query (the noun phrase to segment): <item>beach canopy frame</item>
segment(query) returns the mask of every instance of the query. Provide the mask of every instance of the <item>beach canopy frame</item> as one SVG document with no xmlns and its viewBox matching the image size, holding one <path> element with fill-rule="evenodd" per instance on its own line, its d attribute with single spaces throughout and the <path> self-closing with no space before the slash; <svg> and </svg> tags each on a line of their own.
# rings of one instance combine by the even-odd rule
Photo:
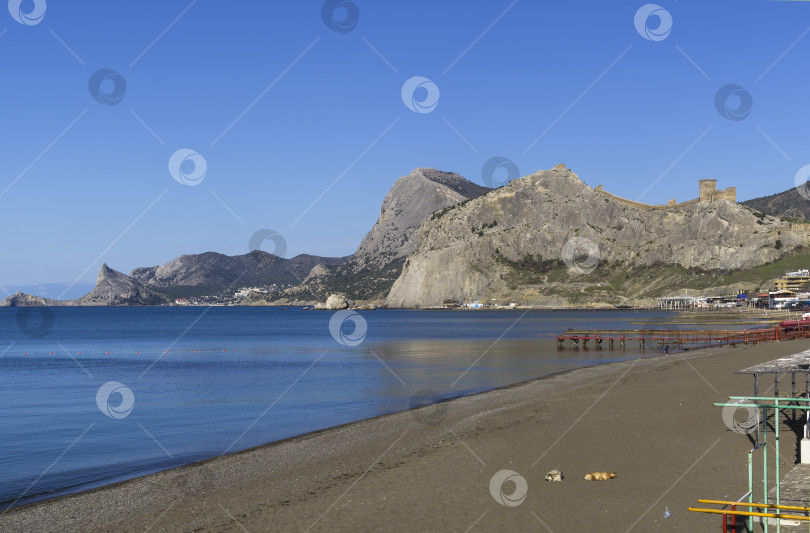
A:
<svg viewBox="0 0 810 533">
<path fill-rule="evenodd" d="M 689 511 L 719 514 L 723 514 L 723 532 L 727 527 L 727 516 L 748 516 L 748 529 L 753 532 L 753 517 L 776 518 L 777 533 L 781 530 L 781 520 L 806 521 L 810 529 L 810 508 L 799 506 L 785 506 L 781 504 L 782 490 L 782 481 L 780 475 L 780 413 L 784 410 L 795 412 L 810 412 L 810 398 L 782 397 L 752 397 L 730 396 L 728 402 L 713 404 L 718 407 L 739 409 L 740 408 L 752 409 L 756 413 L 762 412 L 761 416 L 756 416 L 756 425 L 745 428 L 742 433 L 754 434 L 754 447 L 748 453 L 748 491 L 737 503 L 718 500 L 699 500 L 700 503 L 710 503 L 731 506 L 731 509 L 711 509 L 690 507 Z M 768 410 L 774 410 L 773 438 L 775 471 L 774 503 L 769 503 L 768 468 Z M 754 503 L 755 488 L 753 466 L 754 453 L 762 448 L 762 503 Z M 789 513 L 782 513 L 783 510 L 808 512 L 808 517 Z M 744 506 L 753 509 L 749 511 L 735 510 L 737 506 Z M 766 533 L 768 529 L 768 522 L 764 521 L 763 526 Z M 760 509 L 770 509 L 776 512 L 764 512 Z M 742 502 L 747 497 L 748 503 Z"/>
<path fill-rule="evenodd" d="M 774 378 L 774 396 L 780 396 L 779 383 L 780 377 L 785 374 L 791 374 L 791 396 L 796 396 L 796 375 L 804 374 L 805 378 L 805 394 L 810 397 L 810 350 L 807 350 L 771 361 L 740 370 L 736 371 L 735 374 L 749 374 L 754 376 L 754 396 L 759 396 L 759 377 L 764 375 L 773 374 Z"/>
</svg>

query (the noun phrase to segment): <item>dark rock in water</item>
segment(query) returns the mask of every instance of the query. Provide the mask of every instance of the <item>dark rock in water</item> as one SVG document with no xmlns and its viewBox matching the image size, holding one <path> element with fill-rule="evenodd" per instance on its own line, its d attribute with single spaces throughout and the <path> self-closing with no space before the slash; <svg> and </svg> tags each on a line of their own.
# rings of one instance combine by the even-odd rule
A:
<svg viewBox="0 0 810 533">
<path fill-rule="evenodd" d="M 318 309 L 335 310 L 340 310 L 345 309 L 350 306 L 344 294 L 336 293 L 329 296 L 324 304 L 317 304 L 316 307 Z"/>
<path fill-rule="evenodd" d="M 35 307 L 59 305 L 64 305 L 63 301 L 54 300 L 31 295 L 18 291 L 18 292 L 0 301 L 0 307 Z"/>
</svg>

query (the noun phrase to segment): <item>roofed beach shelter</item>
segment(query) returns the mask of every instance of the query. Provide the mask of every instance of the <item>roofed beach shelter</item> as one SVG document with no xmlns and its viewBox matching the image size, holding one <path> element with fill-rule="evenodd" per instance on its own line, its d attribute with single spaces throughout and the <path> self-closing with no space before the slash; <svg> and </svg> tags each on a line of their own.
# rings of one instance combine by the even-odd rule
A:
<svg viewBox="0 0 810 533">
<path fill-rule="evenodd" d="M 806 531 L 810 525 L 810 350 L 801 352 L 737 371 L 734 373 L 754 375 L 754 396 L 732 396 L 727 403 L 714 403 L 723 409 L 723 419 L 731 431 L 747 434 L 754 446 L 748 453 L 748 491 L 735 501 L 699 499 L 699 503 L 722 506 L 722 509 L 689 507 L 690 511 L 723 515 L 723 532 L 727 531 L 727 518 L 731 517 L 731 530 L 736 532 L 736 517 L 748 518 L 748 531 L 753 531 L 755 517 L 761 524 L 766 533 L 769 525 L 774 526 L 776 531 Z M 783 478 L 780 474 L 780 429 L 783 411 L 786 417 L 792 414 L 793 422 L 805 419 L 799 439 L 800 461 Z M 773 396 L 759 397 L 759 377 L 773 375 L 774 379 Z M 791 394 L 780 396 L 779 380 L 787 374 L 791 375 Z M 755 453 L 761 457 L 762 479 L 755 484 L 753 466 Z M 769 447 L 772 451 L 775 484 L 769 488 Z M 735 414 L 740 410 L 747 411 L 747 420 L 739 422 Z M 804 386 L 795 379 L 797 375 L 804 375 Z M 773 417 L 769 424 L 769 410 Z"/>
<path fill-rule="evenodd" d="M 683 295 L 685 296 L 663 297 L 657 298 L 657 307 L 660 309 L 684 309 L 698 307 L 700 304 L 700 299 L 696 297 Z"/>
</svg>

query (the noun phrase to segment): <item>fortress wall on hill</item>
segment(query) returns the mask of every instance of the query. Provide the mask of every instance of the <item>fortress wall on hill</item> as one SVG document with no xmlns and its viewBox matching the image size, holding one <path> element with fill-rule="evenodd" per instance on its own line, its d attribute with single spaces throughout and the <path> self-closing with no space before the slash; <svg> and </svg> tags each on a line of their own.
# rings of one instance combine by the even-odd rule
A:
<svg viewBox="0 0 810 533">
<path fill-rule="evenodd" d="M 682 202 L 677 202 L 671 199 L 667 205 L 660 204 L 656 205 L 647 204 L 631 200 L 615 195 L 604 190 L 600 184 L 593 190 L 627 206 L 648 211 L 657 210 L 662 210 L 702 202 L 709 202 L 721 200 L 727 200 L 731 202 L 736 202 L 736 187 L 729 187 L 724 190 L 716 190 L 716 180 L 700 180 L 700 197 L 690 200 Z"/>
</svg>

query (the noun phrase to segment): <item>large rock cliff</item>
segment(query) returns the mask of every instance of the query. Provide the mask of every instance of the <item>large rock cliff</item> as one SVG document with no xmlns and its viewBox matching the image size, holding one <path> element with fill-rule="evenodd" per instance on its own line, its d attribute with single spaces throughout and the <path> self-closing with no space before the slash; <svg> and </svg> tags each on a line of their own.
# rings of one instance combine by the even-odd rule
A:
<svg viewBox="0 0 810 533">
<path fill-rule="evenodd" d="M 629 278 L 639 271 L 652 269 L 651 280 L 662 265 L 701 271 L 723 271 L 747 269 L 775 260 L 810 243 L 806 225 L 794 225 L 725 200 L 708 203 L 693 203 L 670 208 L 638 208 L 587 186 L 572 170 L 557 167 L 512 181 L 509 185 L 452 209 L 431 215 L 419 229 L 417 244 L 385 301 L 389 307 L 416 307 L 440 305 L 446 298 L 464 301 L 516 300 L 523 304 L 554 305 L 569 303 L 571 292 L 587 292 L 607 284 L 619 289 L 608 277 L 618 272 Z M 646 293 L 642 283 L 638 295 L 624 295 L 632 302 Z"/>
<path fill-rule="evenodd" d="M 136 280 L 110 268 L 104 263 L 99 272 L 95 288 L 85 296 L 75 301 L 75 305 L 88 306 L 133 305 L 160 305 L 169 303 L 169 299 L 165 296 L 147 288 Z"/>
<path fill-rule="evenodd" d="M 60 306 L 110 306 L 133 305 L 164 305 L 171 302 L 167 297 L 144 286 L 138 281 L 103 264 L 99 272 L 96 285 L 92 291 L 81 298 L 73 300 L 52 300 L 21 293 L 10 296 L 0 302 L 0 307 Z"/>
<path fill-rule="evenodd" d="M 276 284 L 285 289 L 270 296 L 275 304 L 324 302 L 329 294 L 344 293 L 348 300 L 398 307 L 439 306 L 446 300 L 516 303 L 524 305 L 651 304 L 654 297 L 692 287 L 713 294 L 727 291 L 767 288 L 775 274 L 808 266 L 801 255 L 810 242 L 810 224 L 778 218 L 728 200 L 686 202 L 675 206 L 648 206 L 624 200 L 584 184 L 577 175 L 561 166 L 518 179 L 495 191 L 472 183 L 456 174 L 420 168 L 397 180 L 382 202 L 379 219 L 352 256 L 337 259 L 300 255 L 288 260 L 259 250 L 236 257 L 212 252 L 182 256 L 160 266 L 134 269 L 130 278 L 103 265 L 94 291 L 77 300 L 57 301 L 19 293 L 0 301 L 0 306 L 83 305 L 162 305 L 177 297 L 225 294 L 243 286 Z M 778 195 L 784 202 L 771 205 L 781 214 L 794 214 L 781 204 L 796 204 L 795 191 Z M 254 304 L 267 305 L 264 294 Z"/>
<path fill-rule="evenodd" d="M 306 304 L 324 301 L 328 295 L 334 292 L 345 293 L 350 299 L 381 302 L 400 273 L 404 260 L 413 250 L 416 244 L 416 234 L 422 222 L 434 212 L 480 196 L 491 190 L 471 182 L 457 174 L 429 168 L 417 168 L 409 174 L 398 179 L 386 195 L 382 203 L 378 220 L 361 242 L 355 254 L 348 257 L 345 263 L 337 265 L 318 265 L 310 271 L 303 283 L 280 294 L 279 301 Z"/>
<path fill-rule="evenodd" d="M 361 242 L 353 257 L 354 262 L 353 270 L 357 271 L 371 267 L 378 268 L 392 261 L 409 255 L 414 250 L 416 232 L 424 220 L 434 212 L 441 209 L 484 194 L 491 189 L 473 183 L 454 173 L 441 171 L 431 168 L 417 168 L 408 175 L 399 178 L 386 195 L 382 203 L 378 220 Z"/>
</svg>

